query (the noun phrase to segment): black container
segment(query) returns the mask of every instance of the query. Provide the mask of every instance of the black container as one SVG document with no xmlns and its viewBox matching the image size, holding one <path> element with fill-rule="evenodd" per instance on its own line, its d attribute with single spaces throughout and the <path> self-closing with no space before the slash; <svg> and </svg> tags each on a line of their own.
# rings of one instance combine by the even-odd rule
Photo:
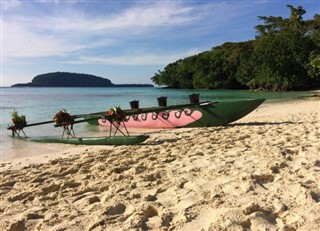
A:
<svg viewBox="0 0 320 231">
<path fill-rule="evenodd" d="M 167 106 L 167 97 L 162 96 L 157 98 L 158 104 L 160 106 Z"/>
<path fill-rule="evenodd" d="M 194 104 L 199 103 L 199 94 L 192 94 L 190 95 L 189 96 L 189 100 L 191 104 Z"/>
<path fill-rule="evenodd" d="M 137 100 L 132 100 L 134 101 L 130 101 L 131 110 L 132 109 L 139 109 L 139 101 Z"/>
</svg>

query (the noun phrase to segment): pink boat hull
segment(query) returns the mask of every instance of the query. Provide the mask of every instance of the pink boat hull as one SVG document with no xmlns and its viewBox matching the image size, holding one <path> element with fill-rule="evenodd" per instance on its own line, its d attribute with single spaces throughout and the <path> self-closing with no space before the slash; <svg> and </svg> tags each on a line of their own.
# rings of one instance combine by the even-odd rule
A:
<svg viewBox="0 0 320 231">
<path fill-rule="evenodd" d="M 181 111 L 173 110 L 169 112 L 151 113 L 147 113 L 146 115 L 142 114 L 134 116 L 130 116 L 128 121 L 124 122 L 126 127 L 135 128 L 172 128 L 183 127 L 194 122 L 198 120 L 202 117 L 202 113 L 200 111 L 196 110 L 189 114 L 190 112 L 188 109 L 183 111 L 186 113 L 181 113 Z M 99 119 L 99 125 L 104 126 L 110 126 L 110 122 L 106 120 Z M 174 114 L 179 114 L 181 115 L 178 119 Z"/>
</svg>

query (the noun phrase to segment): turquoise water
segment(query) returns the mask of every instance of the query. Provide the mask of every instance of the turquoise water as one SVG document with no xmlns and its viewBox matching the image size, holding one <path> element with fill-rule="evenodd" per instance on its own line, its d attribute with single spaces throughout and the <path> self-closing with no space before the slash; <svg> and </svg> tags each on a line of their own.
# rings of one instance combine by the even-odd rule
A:
<svg viewBox="0 0 320 231">
<path fill-rule="evenodd" d="M 27 142 L 22 141 L 18 141 L 9 137 L 10 133 L 7 129 L 7 125 L 11 123 L 11 112 L 15 109 L 20 114 L 26 116 L 28 124 L 45 121 L 52 120 L 55 114 L 62 109 L 66 109 L 68 113 L 73 115 L 103 111 L 107 111 L 110 107 L 119 106 L 125 109 L 130 107 L 129 102 L 133 100 L 139 100 L 140 107 L 148 107 L 157 105 L 157 97 L 164 96 L 168 96 L 168 104 L 188 103 L 188 95 L 194 93 L 199 93 L 201 101 L 224 101 L 240 99 L 261 98 L 266 98 L 269 103 L 281 100 L 289 100 L 310 94 L 307 92 L 288 92 L 284 93 L 276 92 L 256 92 L 240 90 L 179 90 L 155 88 L 0 88 L 1 102 L 0 126 L 1 126 L 0 142 L 1 148 L 1 156 L 3 160 L 9 159 L 19 155 L 23 147 L 28 146 Z M 38 126 L 24 128 L 28 136 L 40 136 L 61 135 L 62 131 L 58 128 L 54 128 L 53 124 L 49 124 Z M 83 123 L 75 125 L 75 130 L 77 134 L 84 134 L 92 132 L 100 132 L 99 128 Z"/>
</svg>

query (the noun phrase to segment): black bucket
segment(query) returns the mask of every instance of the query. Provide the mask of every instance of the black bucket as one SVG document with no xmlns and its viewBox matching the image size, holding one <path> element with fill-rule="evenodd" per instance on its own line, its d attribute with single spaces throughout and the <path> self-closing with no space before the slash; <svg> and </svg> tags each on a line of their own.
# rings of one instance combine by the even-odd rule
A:
<svg viewBox="0 0 320 231">
<path fill-rule="evenodd" d="M 130 101 L 131 110 L 132 109 L 139 109 L 139 101 L 137 100 L 132 100 L 134 101 Z"/>
<path fill-rule="evenodd" d="M 199 103 L 199 94 L 192 94 L 190 95 L 189 96 L 189 100 L 191 104 L 194 104 Z"/>
<path fill-rule="evenodd" d="M 160 106 L 167 106 L 167 97 L 162 96 L 157 98 L 158 104 Z"/>
</svg>

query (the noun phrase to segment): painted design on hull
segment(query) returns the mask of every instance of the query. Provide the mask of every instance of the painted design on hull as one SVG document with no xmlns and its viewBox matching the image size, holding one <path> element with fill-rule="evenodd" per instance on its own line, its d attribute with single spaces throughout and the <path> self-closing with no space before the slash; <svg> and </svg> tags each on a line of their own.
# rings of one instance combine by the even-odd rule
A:
<svg viewBox="0 0 320 231">
<path fill-rule="evenodd" d="M 182 110 L 177 110 L 167 111 L 156 113 L 155 112 L 136 115 L 128 116 L 125 125 L 132 128 L 170 128 L 183 127 L 196 121 L 202 118 L 202 114 L 200 111 L 196 110 L 193 111 L 189 109 Z M 110 126 L 110 122 L 106 120 L 99 119 L 99 124 L 103 126 Z"/>
</svg>

